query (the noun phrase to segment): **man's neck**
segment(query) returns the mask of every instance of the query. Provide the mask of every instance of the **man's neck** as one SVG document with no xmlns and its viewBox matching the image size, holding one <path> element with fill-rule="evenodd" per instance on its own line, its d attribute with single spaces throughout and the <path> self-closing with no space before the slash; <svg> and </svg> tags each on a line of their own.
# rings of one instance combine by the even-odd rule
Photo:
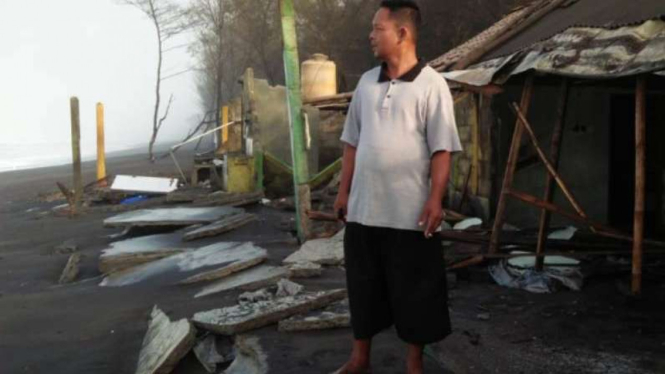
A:
<svg viewBox="0 0 665 374">
<path fill-rule="evenodd" d="M 391 79 L 395 79 L 401 77 L 415 67 L 418 63 L 415 51 L 411 51 L 403 53 L 393 56 L 387 57 L 384 61 L 386 64 L 387 70 L 387 74 Z"/>
</svg>

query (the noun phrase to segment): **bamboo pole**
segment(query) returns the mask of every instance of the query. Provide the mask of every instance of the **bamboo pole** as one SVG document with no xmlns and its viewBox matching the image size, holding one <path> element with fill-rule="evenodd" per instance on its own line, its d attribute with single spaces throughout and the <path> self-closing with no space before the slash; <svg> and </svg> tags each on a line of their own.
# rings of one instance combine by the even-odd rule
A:
<svg viewBox="0 0 665 374">
<path fill-rule="evenodd" d="M 632 294 L 639 295 L 642 289 L 642 268 L 643 246 L 644 222 L 645 192 L 645 182 L 646 178 L 645 167 L 646 152 L 645 148 L 646 138 L 646 80 L 644 76 L 637 77 L 636 89 L 635 138 L 635 188 L 633 246 L 632 269 Z"/>
<path fill-rule="evenodd" d="M 296 15 L 292 0 L 280 0 L 281 21 L 283 34 L 285 77 L 287 89 L 287 101 L 289 112 L 294 185 L 296 208 L 296 214 L 298 237 L 301 242 L 306 241 L 309 235 L 309 220 L 306 213 L 311 207 L 310 189 L 308 183 L 309 178 L 308 161 L 308 155 L 305 137 L 305 128 L 303 119 L 300 75 L 296 28 Z"/>
<path fill-rule="evenodd" d="M 74 204 L 72 214 L 76 214 L 80 209 L 83 187 L 81 171 L 80 131 L 80 122 L 79 101 L 77 97 L 71 97 L 70 102 L 71 126 L 72 150 L 72 157 L 74 196 Z"/>
<path fill-rule="evenodd" d="M 498 251 L 500 236 L 505 217 L 506 204 L 508 198 L 507 193 L 512 185 L 520 148 L 523 131 L 523 126 L 520 126 L 520 120 L 517 118 L 514 131 L 503 180 L 502 188 L 497 207 L 489 248 L 489 252 L 494 253 Z M 523 113 L 527 114 L 531 102 L 533 91 L 533 75 L 527 76 L 524 84 L 520 106 Z"/>
<path fill-rule="evenodd" d="M 512 108 L 520 120 L 520 125 L 525 128 L 533 145 L 536 150 L 539 157 L 545 166 L 549 173 L 554 179 L 577 213 L 583 218 L 587 218 L 586 214 L 554 167 L 547 158 L 539 144 L 534 131 L 525 116 L 521 111 L 517 104 L 513 102 Z M 595 232 L 594 226 L 590 229 Z"/>
<path fill-rule="evenodd" d="M 105 147 L 105 132 L 104 111 L 104 107 L 102 103 L 97 103 L 96 108 L 97 132 L 97 181 L 105 180 L 106 176 L 106 170 Z M 105 181 L 101 184 L 106 185 Z"/>
<path fill-rule="evenodd" d="M 561 90 L 559 96 L 559 104 L 557 112 L 557 119 L 555 125 L 551 142 L 550 154 L 550 158 L 553 164 L 554 168 L 558 170 L 559 164 L 559 157 L 564 130 L 569 88 L 569 81 L 566 77 L 562 79 Z M 548 210 L 543 209 L 540 216 L 538 240 L 537 245 L 537 251 L 536 270 L 540 271 L 543 269 L 544 261 L 543 253 L 545 252 L 546 238 L 552 216 Z M 555 181 L 551 175 L 547 172 L 546 179 L 546 187 L 544 195 L 544 201 L 548 202 L 552 202 L 554 193 Z"/>
</svg>

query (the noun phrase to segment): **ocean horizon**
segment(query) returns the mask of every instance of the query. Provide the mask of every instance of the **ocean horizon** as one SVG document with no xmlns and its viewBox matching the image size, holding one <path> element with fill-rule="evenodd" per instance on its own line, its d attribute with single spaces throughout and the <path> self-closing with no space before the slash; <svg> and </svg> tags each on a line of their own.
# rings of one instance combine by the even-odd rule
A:
<svg viewBox="0 0 665 374">
<path fill-rule="evenodd" d="M 14 171 L 32 169 L 53 166 L 71 164 L 72 160 L 72 152 L 70 143 L 46 143 L 20 144 L 0 143 L 0 173 Z M 106 150 L 107 156 L 113 153 L 134 150 L 138 153 L 142 150 L 147 152 L 147 145 L 122 145 L 115 144 L 107 146 Z M 82 162 L 96 160 L 96 149 L 82 145 L 81 154 Z"/>
</svg>

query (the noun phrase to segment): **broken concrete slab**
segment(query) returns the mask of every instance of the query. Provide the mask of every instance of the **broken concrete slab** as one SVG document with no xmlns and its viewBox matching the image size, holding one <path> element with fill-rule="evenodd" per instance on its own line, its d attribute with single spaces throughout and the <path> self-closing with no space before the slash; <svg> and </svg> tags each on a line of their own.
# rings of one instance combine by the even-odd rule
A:
<svg viewBox="0 0 665 374">
<path fill-rule="evenodd" d="M 186 226 L 203 223 L 208 223 L 220 220 L 226 217 L 245 212 L 240 208 L 221 206 L 223 207 L 180 208 L 146 209 L 133 211 L 114 216 L 104 220 L 104 227 L 152 227 L 175 226 Z"/>
<path fill-rule="evenodd" d="M 334 303 L 323 309 L 313 310 L 308 313 L 294 316 L 279 322 L 278 326 L 278 330 L 284 332 L 289 332 L 319 330 L 350 327 L 350 315 L 348 299 Z"/>
<path fill-rule="evenodd" d="M 182 232 L 175 233 L 152 235 L 115 242 L 110 244 L 110 248 L 103 250 L 100 256 L 98 266 L 101 273 L 108 274 L 123 270 L 149 262 L 154 261 L 193 249 L 182 243 Z"/>
<path fill-rule="evenodd" d="M 269 325 L 296 314 L 302 314 L 314 309 L 319 309 L 346 297 L 346 289 L 336 289 L 327 291 L 302 293 L 298 295 L 246 304 L 196 313 L 192 319 L 193 323 L 203 328 L 222 335 L 233 335 Z"/>
<path fill-rule="evenodd" d="M 260 301 L 266 301 L 271 300 L 276 296 L 271 291 L 266 288 L 260 290 L 254 291 L 249 291 L 239 295 L 238 299 L 238 303 L 242 305 L 243 304 L 254 303 Z"/>
<path fill-rule="evenodd" d="M 245 291 L 250 291 L 275 284 L 281 279 L 288 277 L 289 274 L 288 269 L 281 267 L 275 267 L 266 265 L 262 265 L 239 273 L 235 274 L 205 287 L 198 293 L 194 296 L 197 298 L 217 293 L 234 289 L 239 289 Z"/>
<path fill-rule="evenodd" d="M 256 220 L 256 216 L 254 214 L 242 213 L 227 217 L 219 221 L 214 222 L 208 225 L 186 232 L 183 236 L 182 241 L 190 241 L 206 237 L 216 236 L 236 229 Z"/>
<path fill-rule="evenodd" d="M 81 255 L 80 253 L 75 253 L 70 256 L 62 273 L 59 279 L 59 284 L 63 284 L 70 283 L 74 281 L 78 275 L 79 271 L 79 266 Z"/>
<path fill-rule="evenodd" d="M 148 330 L 144 338 L 139 356 L 136 374 L 145 374 L 170 373 L 181 359 L 188 353 L 195 343 L 195 330 L 191 323 L 186 319 L 182 319 L 178 321 L 172 322 L 165 313 L 155 306 L 152 311 Z"/>
<path fill-rule="evenodd" d="M 217 347 L 217 337 L 214 335 L 208 335 L 201 340 L 194 346 L 193 351 L 196 357 L 208 373 L 215 373 L 217 370 L 217 365 L 223 363 L 233 361 L 233 355 L 231 347 L 232 346 L 231 339 L 227 337 L 225 342 L 228 346 L 227 352 L 223 354 L 220 354 Z"/>
<path fill-rule="evenodd" d="M 255 256 L 247 259 L 233 262 L 220 268 L 194 275 L 178 283 L 181 284 L 190 284 L 221 279 L 257 265 L 263 262 L 267 259 L 267 253 L 260 253 Z"/>
<path fill-rule="evenodd" d="M 239 335 L 234 346 L 235 355 L 236 357 L 232 364 L 224 372 L 224 374 L 264 374 L 268 373 L 269 368 L 267 360 L 268 357 L 262 348 L 257 337 Z"/>
<path fill-rule="evenodd" d="M 266 256 L 267 252 L 263 249 L 255 246 L 253 243 L 225 242 L 210 245 L 199 249 L 188 251 L 118 272 L 108 275 L 99 285 L 113 287 L 129 285 L 149 279 L 156 276 L 168 273 L 177 273 L 174 277 L 176 282 L 180 281 L 183 277 L 180 273 L 190 272 L 202 268 L 240 261 L 252 259 L 258 256 Z M 168 281 L 172 283 L 174 279 Z"/>
<path fill-rule="evenodd" d="M 289 278 L 307 278 L 318 277 L 322 275 L 323 269 L 321 265 L 310 262 L 299 262 L 301 263 L 296 263 L 289 266 L 290 276 Z"/>
<path fill-rule="evenodd" d="M 310 240 L 303 244 L 301 248 L 286 258 L 283 262 L 286 265 L 308 262 L 323 265 L 340 265 L 344 263 L 343 239 L 345 230 L 343 229 L 331 238 Z"/>
<path fill-rule="evenodd" d="M 281 279 L 277 284 L 277 290 L 275 296 L 278 297 L 294 296 L 300 293 L 304 288 L 304 286 L 286 279 Z"/>
</svg>

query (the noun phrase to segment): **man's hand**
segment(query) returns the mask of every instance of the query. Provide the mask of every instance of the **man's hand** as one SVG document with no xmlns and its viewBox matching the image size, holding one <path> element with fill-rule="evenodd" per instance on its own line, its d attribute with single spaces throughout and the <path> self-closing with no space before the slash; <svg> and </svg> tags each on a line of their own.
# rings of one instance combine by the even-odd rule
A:
<svg viewBox="0 0 665 374">
<path fill-rule="evenodd" d="M 348 205 L 349 193 L 343 193 L 341 190 L 338 194 L 334 204 L 334 211 L 337 216 L 341 221 L 346 222 L 346 218 L 348 209 Z"/>
<path fill-rule="evenodd" d="M 426 238 L 431 238 L 433 234 L 440 225 L 443 218 L 443 210 L 441 202 L 437 199 L 429 199 L 426 203 L 424 207 L 423 211 L 419 219 L 418 225 L 424 228 L 424 234 Z"/>
</svg>

